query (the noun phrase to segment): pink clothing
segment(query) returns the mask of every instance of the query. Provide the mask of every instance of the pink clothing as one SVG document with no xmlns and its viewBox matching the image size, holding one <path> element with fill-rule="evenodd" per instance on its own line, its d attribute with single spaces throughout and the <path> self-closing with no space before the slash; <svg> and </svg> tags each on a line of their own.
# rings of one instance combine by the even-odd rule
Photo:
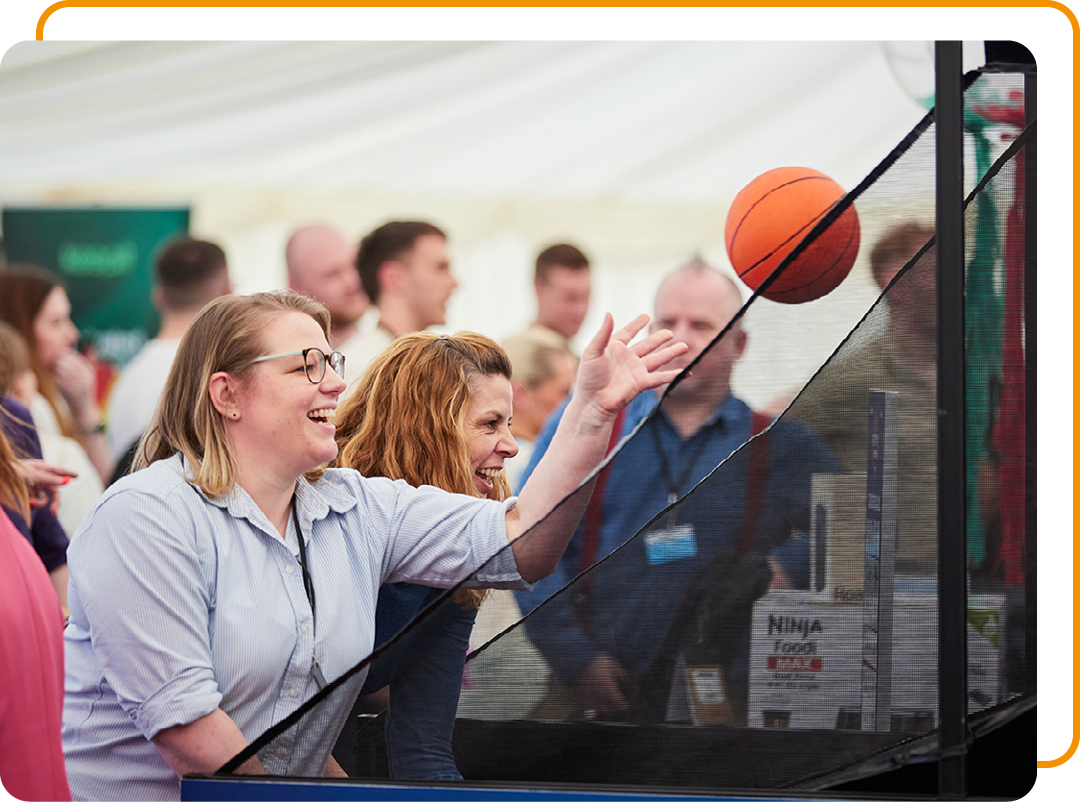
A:
<svg viewBox="0 0 1080 802">
<path fill-rule="evenodd" d="M 58 598 L 43 564 L 27 540 L 19 533 L 5 513 L 0 510 L 0 781 L 8 793 L 21 800 L 71 800 L 61 744 L 64 668 L 63 653 L 63 619 Z"/>
</svg>

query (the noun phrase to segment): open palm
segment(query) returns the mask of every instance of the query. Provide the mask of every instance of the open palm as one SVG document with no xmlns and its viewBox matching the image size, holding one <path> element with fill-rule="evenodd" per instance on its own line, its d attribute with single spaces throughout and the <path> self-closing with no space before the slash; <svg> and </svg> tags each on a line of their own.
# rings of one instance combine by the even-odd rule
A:
<svg viewBox="0 0 1080 802">
<path fill-rule="evenodd" d="M 613 415 L 641 392 L 670 382 L 679 374 L 679 370 L 661 370 L 664 366 L 687 350 L 686 343 L 669 343 L 673 335 L 667 330 L 656 331 L 637 343 L 630 344 L 633 339 L 649 323 L 649 316 L 644 313 L 616 332 L 611 314 L 606 314 L 601 328 L 583 352 L 577 379 L 575 392 L 593 403 L 603 412 Z"/>
</svg>

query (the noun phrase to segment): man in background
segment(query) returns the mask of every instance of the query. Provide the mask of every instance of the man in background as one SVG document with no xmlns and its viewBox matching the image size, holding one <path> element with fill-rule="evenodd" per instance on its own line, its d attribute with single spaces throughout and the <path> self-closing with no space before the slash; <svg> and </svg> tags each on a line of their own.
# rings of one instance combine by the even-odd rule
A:
<svg viewBox="0 0 1080 802">
<path fill-rule="evenodd" d="M 123 370 L 109 396 L 107 438 L 111 454 L 119 462 L 114 478 L 126 471 L 125 455 L 139 439 L 151 421 L 182 336 L 192 320 L 205 304 L 231 291 L 225 254 L 221 247 L 211 242 L 186 237 L 172 241 L 161 250 L 155 262 L 155 285 L 151 299 L 161 315 L 161 324 L 156 337 L 148 341 Z"/>
<path fill-rule="evenodd" d="M 572 244 L 556 244 L 542 250 L 536 260 L 534 285 L 537 301 L 537 315 L 530 328 L 538 327 L 552 330 L 569 342 L 577 335 L 587 314 L 591 290 L 590 264 L 584 253 Z"/>
<path fill-rule="evenodd" d="M 332 348 L 341 350 L 349 340 L 357 334 L 359 323 L 370 303 L 362 287 L 356 264 L 356 245 L 349 242 L 339 230 L 327 225 L 316 224 L 301 227 L 295 230 L 286 242 L 285 255 L 289 289 L 317 300 L 327 307 L 331 316 L 331 329 L 328 340 Z"/>
<path fill-rule="evenodd" d="M 363 289 L 378 313 L 375 325 L 357 334 L 338 348 L 346 357 L 346 375 L 350 385 L 361 375 L 368 364 L 397 337 L 446 323 L 447 303 L 457 284 L 451 271 L 445 233 L 430 223 L 419 221 L 390 221 L 370 232 L 360 242 L 356 263 Z"/>
<path fill-rule="evenodd" d="M 634 433 L 610 464 L 604 488 L 595 490 L 591 505 L 554 572 L 530 592 L 516 594 L 523 613 L 536 612 L 525 621 L 526 633 L 551 666 L 553 682 L 549 696 L 531 713 L 535 718 L 619 720 L 630 713 L 634 697 L 658 693 L 667 700 L 667 689 L 649 687 L 650 670 L 670 638 L 683 595 L 704 577 L 718 589 L 745 584 L 744 620 L 732 615 L 712 634 L 731 643 L 725 681 L 735 720 L 745 717 L 749 639 L 749 603 L 768 588 L 807 587 L 809 540 L 791 535 L 808 531 L 811 474 L 834 470 L 826 449 L 800 425 L 778 421 L 759 444 L 728 458 L 770 422 L 731 392 L 732 371 L 746 349 L 747 334 L 738 321 L 705 353 L 742 306 L 740 290 L 728 276 L 698 260 L 669 273 L 655 295 L 653 329 L 669 329 L 689 350 L 671 365 L 685 368 L 701 355 L 700 361 L 671 388 L 660 410 L 655 409 L 665 388 L 640 395 L 626 407 L 620 434 Z M 587 583 L 552 597 L 543 610 L 534 609 L 577 575 L 616 550 L 615 563 L 592 573 Z M 522 484 L 545 453 L 562 411 L 550 418 L 539 438 Z M 753 582 L 748 584 L 718 565 L 717 560 L 737 560 L 753 557 Z M 711 473 L 710 486 L 704 493 L 690 493 Z"/>
<path fill-rule="evenodd" d="M 887 324 L 879 331 L 851 339 L 803 390 L 791 412 L 826 443 L 846 473 L 859 474 L 867 470 L 867 406 L 869 389 L 890 390 L 899 393 L 896 522 L 896 572 L 934 577 L 937 569 L 937 327 L 935 251 L 931 246 L 889 290 L 887 295 Z M 902 269 L 936 234 L 932 224 L 909 222 L 889 228 L 874 245 L 869 256 L 872 275 L 878 287 L 885 290 Z"/>
</svg>

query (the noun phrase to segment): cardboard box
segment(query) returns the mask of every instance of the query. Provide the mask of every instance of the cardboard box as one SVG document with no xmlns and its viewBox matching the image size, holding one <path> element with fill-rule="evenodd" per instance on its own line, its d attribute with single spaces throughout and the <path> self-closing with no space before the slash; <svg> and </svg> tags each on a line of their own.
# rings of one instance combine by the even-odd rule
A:
<svg viewBox="0 0 1080 802">
<path fill-rule="evenodd" d="M 769 726 L 805 729 L 860 729 L 862 720 L 863 608 L 857 605 L 815 601 L 813 593 L 784 591 L 769 593 L 754 605 L 749 674 L 748 726 Z M 890 697 L 884 706 L 892 713 L 883 726 L 894 731 L 925 731 L 937 726 L 938 689 L 937 678 L 937 599 L 934 593 L 896 597 L 893 607 L 891 683 L 882 683 Z M 1004 616 L 1003 597 L 999 595 L 970 596 L 968 611 L 968 712 L 984 709 L 1001 701 L 1003 676 Z"/>
</svg>

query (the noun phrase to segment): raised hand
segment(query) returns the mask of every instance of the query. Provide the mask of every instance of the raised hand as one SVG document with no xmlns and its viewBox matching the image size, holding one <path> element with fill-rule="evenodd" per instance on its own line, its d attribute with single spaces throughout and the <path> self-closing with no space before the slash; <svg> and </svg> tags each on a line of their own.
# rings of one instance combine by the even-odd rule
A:
<svg viewBox="0 0 1080 802">
<path fill-rule="evenodd" d="M 590 402 L 601 412 L 612 416 L 643 391 L 669 383 L 678 375 L 679 370 L 660 370 L 669 362 L 687 351 L 686 343 L 667 344 L 674 337 L 669 330 L 658 330 L 639 342 L 631 344 L 632 339 L 649 323 L 649 315 L 642 314 L 614 333 L 614 323 L 610 314 L 605 314 L 603 324 L 583 353 L 574 390 L 582 399 Z"/>
<path fill-rule="evenodd" d="M 61 356 L 57 362 L 55 369 L 57 383 L 77 422 L 83 428 L 93 428 L 99 417 L 95 395 L 96 385 L 96 374 L 93 362 L 85 356 L 75 351 L 68 351 Z"/>
<path fill-rule="evenodd" d="M 672 381 L 679 370 L 663 370 L 664 366 L 688 349 L 685 343 L 668 344 L 672 337 L 671 331 L 661 330 L 632 345 L 631 341 L 648 323 L 649 317 L 643 314 L 617 332 L 608 313 L 600 330 L 585 349 L 579 368 L 574 391 L 547 450 L 519 495 L 517 506 L 508 511 L 506 517 L 507 538 L 514 543 L 514 554 L 520 575 L 528 581 L 536 581 L 550 573 L 557 564 L 587 505 L 592 485 L 588 485 L 588 492 L 576 492 L 603 459 L 617 413 L 640 393 Z M 520 534 L 531 531 L 531 537 L 519 539 Z"/>
</svg>

